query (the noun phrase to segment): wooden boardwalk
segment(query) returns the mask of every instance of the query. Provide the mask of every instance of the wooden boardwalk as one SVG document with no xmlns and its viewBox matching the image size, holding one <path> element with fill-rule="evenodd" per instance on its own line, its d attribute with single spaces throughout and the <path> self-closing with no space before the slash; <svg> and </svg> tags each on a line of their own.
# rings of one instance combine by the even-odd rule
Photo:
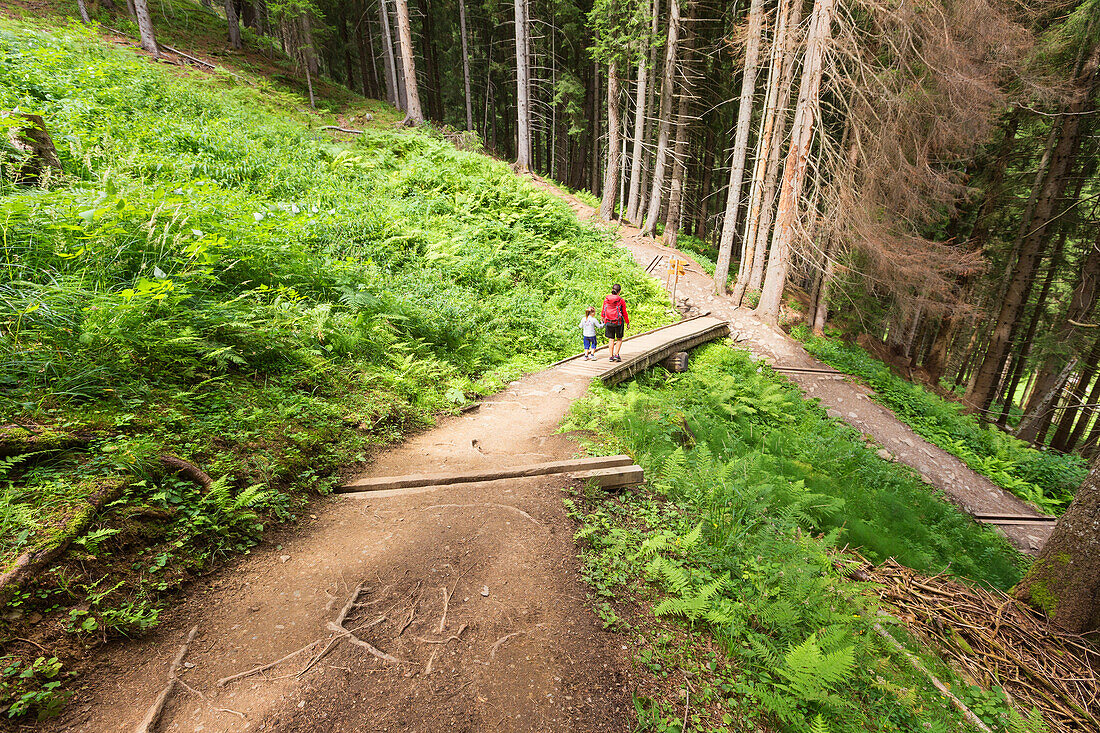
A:
<svg viewBox="0 0 1100 733">
<path fill-rule="evenodd" d="M 729 322 L 707 315 L 702 315 L 624 339 L 620 354 L 623 362 L 610 362 L 607 346 L 602 347 L 597 351 L 595 360 L 585 360 L 582 354 L 570 358 L 551 368 L 566 374 L 598 378 L 610 385 L 619 383 L 659 363 L 669 356 L 679 351 L 685 351 L 706 342 L 729 335 Z"/>
</svg>

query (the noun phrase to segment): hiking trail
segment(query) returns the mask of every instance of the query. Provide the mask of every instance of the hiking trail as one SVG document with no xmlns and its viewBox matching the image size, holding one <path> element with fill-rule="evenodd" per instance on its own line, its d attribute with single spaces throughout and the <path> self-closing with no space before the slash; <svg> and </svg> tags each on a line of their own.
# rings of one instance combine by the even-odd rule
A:
<svg viewBox="0 0 1100 733">
<path fill-rule="evenodd" d="M 968 513 L 1043 518 L 1044 514 L 972 469 L 957 457 L 928 442 L 886 408 L 873 401 L 871 389 L 810 356 L 798 342 L 756 318 L 750 310 L 733 306 L 728 297 L 715 295 L 713 280 L 691 255 L 665 246 L 631 225 L 612 225 L 621 246 L 629 250 L 641 267 L 647 267 L 657 258 L 673 257 L 691 262 L 679 282 L 676 305 L 687 314 L 703 311 L 730 323 L 732 339 L 757 357 L 780 369 L 813 369 L 819 372 L 791 372 L 786 375 L 810 398 L 818 398 L 831 416 L 843 420 L 889 452 L 888 460 L 896 460 L 914 469 L 925 483 L 943 492 L 945 498 Z M 1041 524 L 1003 525 L 998 527 L 1019 550 L 1035 555 L 1049 537 L 1055 523 L 1046 522 Z M 538 176 L 530 176 L 534 185 L 566 202 L 582 220 L 597 221 L 597 210 Z M 663 279 L 664 266 L 659 264 L 649 270 Z"/>
<path fill-rule="evenodd" d="M 530 731 L 630 731 L 633 727 L 631 647 L 627 637 L 605 630 L 589 606 L 572 539 L 573 525 L 560 499 L 568 477 L 551 475 L 473 483 L 332 495 L 314 503 L 296 525 L 272 532 L 262 545 L 183 594 L 161 627 L 143 639 L 105 646 L 75 701 L 45 728 L 66 731 L 135 730 L 174 675 L 178 677 L 155 729 L 163 731 Z M 711 279 L 695 263 L 680 284 L 684 309 L 709 310 L 715 316 L 689 319 L 625 340 L 622 365 L 609 363 L 605 346 L 591 362 L 574 357 L 517 381 L 481 402 L 476 410 L 449 417 L 403 444 L 378 451 L 357 478 L 508 467 L 571 458 L 578 453 L 576 443 L 557 431 L 572 402 L 583 396 L 591 381 L 618 369 L 626 377 L 679 349 L 708 338 L 728 318 L 735 340 L 776 365 L 817 365 L 795 342 L 711 294 Z M 799 374 L 792 376 L 806 392 L 883 445 L 964 508 L 1028 514 L 1027 506 L 922 439 L 869 398 L 865 389 L 833 375 Z M 622 243 L 644 267 L 659 255 L 683 256 L 624 226 Z M 566 199 L 584 219 L 595 214 L 589 207 L 536 179 L 534 184 Z M 1023 547 L 1042 543 L 1035 527 L 1014 536 Z"/>
<path fill-rule="evenodd" d="M 183 596 L 163 626 L 143 640 L 110 645 L 101 652 L 102 668 L 50 729 L 78 731 L 134 730 L 167 683 L 170 665 L 193 626 L 199 629 L 178 667 L 179 683 L 165 705 L 158 731 L 552 730 L 557 731 L 630 731 L 633 725 L 630 648 L 620 635 L 607 632 L 590 609 L 573 547 L 573 525 L 560 499 L 568 478 L 553 475 L 453 485 L 339 494 L 314 503 L 307 518 L 273 538 Z M 676 350 L 726 334 L 725 323 L 706 317 L 690 319 L 626 339 L 620 364 L 608 362 L 605 346 L 593 362 L 574 357 L 520 380 L 482 402 L 476 410 L 443 419 L 435 427 L 374 456 L 359 478 L 508 467 L 574 457 L 578 446 L 557 430 L 572 402 L 584 394 L 592 380 L 617 371 L 623 378 Z"/>
</svg>

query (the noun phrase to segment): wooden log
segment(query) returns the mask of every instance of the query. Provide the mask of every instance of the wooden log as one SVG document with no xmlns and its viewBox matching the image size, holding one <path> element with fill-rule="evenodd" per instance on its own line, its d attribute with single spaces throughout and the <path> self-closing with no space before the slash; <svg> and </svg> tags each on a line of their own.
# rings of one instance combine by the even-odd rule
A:
<svg viewBox="0 0 1100 733">
<path fill-rule="evenodd" d="M 572 479 L 592 482 L 603 489 L 612 489 L 641 484 L 644 480 L 644 472 L 641 466 L 635 465 L 603 468 L 584 471 L 579 471 L 569 474 Z"/>
<path fill-rule="evenodd" d="M 335 493 L 346 493 L 446 485 L 575 472 L 631 465 L 634 459 L 624 454 L 616 456 L 591 457 L 457 473 L 420 474 L 362 479 L 350 482 L 336 489 Z"/>
<path fill-rule="evenodd" d="M 675 373 L 681 373 L 687 371 L 689 358 L 688 351 L 679 351 L 664 359 L 662 365 L 669 371 Z"/>
</svg>

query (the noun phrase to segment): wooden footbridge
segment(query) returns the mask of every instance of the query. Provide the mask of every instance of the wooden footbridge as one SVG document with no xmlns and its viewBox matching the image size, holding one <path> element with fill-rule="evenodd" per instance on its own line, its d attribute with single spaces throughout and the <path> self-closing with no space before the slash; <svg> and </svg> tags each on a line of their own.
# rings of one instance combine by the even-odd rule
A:
<svg viewBox="0 0 1100 733">
<path fill-rule="evenodd" d="M 554 365 L 564 373 L 599 378 L 607 385 L 618 384 L 649 368 L 658 364 L 678 352 L 685 351 L 712 340 L 728 336 L 730 329 L 727 321 L 704 314 L 625 339 L 620 352 L 622 362 L 610 362 L 607 348 L 603 347 L 596 352 L 596 361 L 585 360 L 582 353 Z"/>
<path fill-rule="evenodd" d="M 641 467 L 635 464 L 629 455 L 582 458 L 520 465 L 496 465 L 490 468 L 475 468 L 459 471 L 359 478 L 337 488 L 336 493 L 347 493 L 414 490 L 418 488 L 470 484 L 507 479 L 564 474 L 574 479 L 589 481 L 606 489 L 611 489 L 641 483 L 644 477 Z M 587 380 L 598 378 L 608 385 L 616 384 L 662 362 L 671 356 L 729 334 L 728 322 L 704 314 L 640 334 L 624 340 L 620 353 L 622 362 L 610 362 L 607 347 L 598 349 L 595 360 L 586 360 L 582 353 L 558 362 L 542 373 L 546 375 L 556 374 L 587 384 Z"/>
</svg>

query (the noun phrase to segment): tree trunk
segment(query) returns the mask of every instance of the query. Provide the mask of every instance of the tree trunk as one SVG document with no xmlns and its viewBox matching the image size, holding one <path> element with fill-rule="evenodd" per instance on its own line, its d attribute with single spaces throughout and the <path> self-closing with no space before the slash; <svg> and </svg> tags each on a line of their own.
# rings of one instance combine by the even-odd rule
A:
<svg viewBox="0 0 1100 733">
<path fill-rule="evenodd" d="M 422 36 L 425 62 L 427 66 L 427 74 L 430 81 L 429 98 L 429 113 L 431 117 L 441 123 L 443 122 L 442 84 L 440 75 L 434 24 L 434 17 L 430 0 L 423 0 L 423 32 Z"/>
<path fill-rule="evenodd" d="M 827 244 L 824 253 L 825 262 L 812 316 L 812 331 L 814 335 L 820 337 L 824 336 L 824 330 L 827 320 L 829 291 L 835 270 L 834 258 Z"/>
<path fill-rule="evenodd" d="M 763 0 L 752 0 L 748 17 L 748 33 L 740 96 L 739 109 L 735 133 L 732 164 L 717 258 L 714 279 L 716 294 L 726 295 L 728 277 L 741 197 L 741 189 L 747 151 L 763 22 Z M 741 261 L 743 270 L 745 259 L 743 255 Z"/>
<path fill-rule="evenodd" d="M 740 306 L 742 302 L 748 285 L 748 279 L 755 266 L 760 265 L 761 272 L 763 263 L 755 260 L 758 253 L 763 260 L 763 251 L 757 252 L 756 243 L 762 208 L 766 173 L 771 156 L 771 146 L 780 144 L 773 136 L 779 102 L 779 90 L 783 64 L 787 55 L 786 40 L 786 25 L 788 18 L 788 0 L 781 0 L 777 12 L 777 22 L 773 37 L 768 77 L 765 86 L 765 103 L 760 123 L 748 205 L 738 273 L 732 295 L 733 304 Z"/>
<path fill-rule="evenodd" d="M 364 96 L 377 98 L 379 93 L 376 63 L 374 55 L 373 36 L 369 19 L 364 5 L 356 31 L 356 37 L 359 55 L 360 84 Z"/>
<path fill-rule="evenodd" d="M 797 44 L 802 2 L 792 2 L 783 59 L 783 69 L 778 98 L 780 103 L 769 149 L 759 222 L 754 238 L 756 242 L 748 241 L 745 246 L 754 246 L 752 268 L 747 273 L 747 289 L 756 291 L 761 287 L 774 213 L 774 203 L 780 168 L 780 154 L 785 135 L 794 76 Z"/>
<path fill-rule="evenodd" d="M 234 0 L 225 0 L 224 7 L 227 21 L 229 42 L 232 48 L 237 49 L 244 48 L 241 40 L 239 22 L 235 6 Z"/>
<path fill-rule="evenodd" d="M 1097 379 L 1093 385 L 1086 400 L 1086 404 L 1066 444 L 1066 450 L 1071 451 L 1075 448 L 1085 431 L 1089 426 L 1090 421 L 1094 419 L 1097 413 L 1096 406 L 1099 399 L 1100 401 L 1100 379 Z M 1094 427 L 1100 427 L 1100 421 L 1098 421 Z"/>
<path fill-rule="evenodd" d="M 1092 310 L 1100 293 L 1100 235 L 1095 244 L 1091 246 L 1081 268 L 1080 277 L 1071 297 L 1071 301 L 1061 322 L 1054 330 L 1054 344 L 1066 344 L 1071 342 L 1078 328 L 1076 324 L 1084 320 Z M 1043 395 L 1053 382 L 1056 364 L 1054 356 L 1043 365 L 1037 378 L 1034 395 Z M 1043 411 L 1045 407 L 1033 399 L 1028 404 L 1025 419 L 1021 421 L 1021 429 L 1017 436 L 1024 440 L 1032 440 L 1035 433 L 1023 430 L 1024 424 L 1035 425 L 1030 413 Z"/>
<path fill-rule="evenodd" d="M 626 220 L 638 224 L 638 213 L 640 198 L 646 124 L 647 104 L 647 91 L 650 67 L 656 48 L 651 48 L 649 64 L 644 54 L 640 54 L 637 69 L 637 82 L 633 128 L 630 181 L 626 209 Z M 651 32 L 655 37 L 658 23 L 659 0 L 651 0 Z"/>
<path fill-rule="evenodd" d="M 608 147 L 607 162 L 603 185 L 602 197 L 599 210 L 599 217 L 606 222 L 612 218 L 619 179 L 621 156 L 619 136 L 621 127 L 619 106 L 620 84 L 617 59 L 612 59 L 608 66 L 608 97 L 607 101 L 608 115 Z"/>
<path fill-rule="evenodd" d="M 471 131 L 474 129 L 473 124 L 472 103 L 470 77 L 470 71 L 466 23 L 466 19 L 465 0 L 459 0 L 459 12 L 463 70 L 464 91 L 466 120 L 466 129 Z"/>
<path fill-rule="evenodd" d="M 1062 116 L 1057 141 L 1050 150 L 1050 161 L 1045 175 L 1038 189 L 1030 215 L 1023 218 L 1017 238 L 1019 252 L 1015 272 L 1010 280 L 995 323 L 988 350 L 979 368 L 973 389 L 968 391 L 965 400 L 972 408 L 986 409 L 996 386 L 997 372 L 1009 343 L 1009 334 L 1023 307 L 1024 291 L 1036 268 L 1039 251 L 1048 234 L 1054 211 L 1064 192 L 1068 173 L 1073 167 L 1079 145 L 1081 113 L 1088 108 L 1097 77 L 1097 66 L 1100 61 L 1100 43 L 1091 48 L 1087 59 L 1075 81 L 1075 97 Z"/>
<path fill-rule="evenodd" d="M 1016 437 L 1033 443 L 1041 441 L 1039 434 L 1043 425 L 1049 426 L 1055 404 L 1061 393 L 1064 384 L 1077 365 L 1078 359 L 1074 356 L 1065 366 L 1053 381 L 1049 382 L 1044 391 L 1039 389 L 1040 385 L 1036 384 L 1033 393 L 1033 399 L 1037 400 L 1035 409 L 1030 411 L 1022 418 L 1017 430 Z"/>
<path fill-rule="evenodd" d="M 91 25 L 91 20 L 87 10 L 86 5 L 84 0 L 77 0 L 78 9 L 83 23 L 87 25 Z"/>
<path fill-rule="evenodd" d="M 528 75 L 529 71 L 528 45 L 527 38 L 528 33 L 527 0 L 514 0 L 515 32 L 517 95 L 517 167 L 526 173 L 531 167 L 531 143 Z"/>
<path fill-rule="evenodd" d="M 356 91 L 356 83 L 355 64 L 352 57 L 352 46 L 346 17 L 342 15 L 340 19 L 340 27 L 345 65 L 345 85 L 352 91 Z"/>
<path fill-rule="evenodd" d="M 416 76 L 414 55 L 407 0 L 394 0 L 397 12 L 399 40 L 401 48 L 402 62 L 406 100 L 406 116 L 402 124 L 415 126 L 423 124 L 424 118 L 421 108 Z"/>
<path fill-rule="evenodd" d="M 1067 231 L 1064 227 L 1053 253 L 1024 336 L 1011 374 L 1004 392 L 1003 407 L 996 424 L 1002 428 L 1006 426 L 1019 382 L 1025 372 L 1039 322 L 1045 310 L 1049 293 L 1061 264 Z"/>
<path fill-rule="evenodd" d="M 654 236 L 660 210 L 666 172 L 676 65 L 681 20 L 679 0 L 671 0 L 668 36 L 665 54 L 659 118 L 658 139 L 648 205 L 642 233 L 648 236 Z"/>
<path fill-rule="evenodd" d="M 1070 392 L 1067 407 L 1061 417 L 1055 433 L 1050 442 L 1052 448 L 1064 452 L 1068 451 L 1067 444 L 1075 421 L 1080 417 L 1083 423 L 1086 419 L 1088 414 L 1083 413 L 1081 408 L 1084 403 L 1084 396 L 1096 373 L 1098 360 L 1100 360 L 1100 337 L 1094 341 L 1087 357 L 1083 368 Z"/>
<path fill-rule="evenodd" d="M 380 0 L 379 7 L 379 17 L 382 30 L 382 41 L 384 49 L 385 81 L 387 100 L 394 107 L 403 108 L 402 97 L 399 92 L 396 62 L 393 51 L 394 45 L 391 30 L 388 11 L 386 7 L 386 0 Z"/>
<path fill-rule="evenodd" d="M 756 314 L 766 323 L 777 325 L 795 237 L 799 203 L 811 146 L 825 47 L 831 35 L 832 15 L 836 0 L 815 0 L 809 31 L 798 100 L 792 130 L 792 137 L 785 165 L 767 269 Z"/>
<path fill-rule="evenodd" d="M 701 177 L 698 208 L 695 229 L 695 236 L 705 241 L 708 235 L 708 227 L 709 207 L 714 166 L 713 135 L 712 130 L 708 125 L 705 129 L 703 158 L 701 166 Z"/>
<path fill-rule="evenodd" d="M 155 41 L 154 30 L 148 8 L 147 0 L 133 0 L 134 6 L 134 11 L 139 29 L 140 41 L 141 47 L 146 51 L 152 54 L 155 58 L 159 58 L 159 50 Z"/>
<path fill-rule="evenodd" d="M 1100 532 L 1096 531 L 1100 524 L 1100 465 L 1094 463 L 1090 472 L 1078 490 L 1075 498 L 1065 513 L 1057 522 L 1050 538 L 1024 578 L 1014 591 L 1016 597 L 1042 610 L 1056 626 L 1073 633 L 1093 632 L 1100 628 Z"/>
<path fill-rule="evenodd" d="M 675 249 L 678 242 L 678 234 L 682 218 L 689 133 L 690 109 L 692 98 L 692 90 L 690 84 L 691 40 L 692 36 L 690 23 L 692 16 L 690 11 L 688 17 L 689 24 L 685 29 L 682 41 L 682 54 L 680 92 L 678 96 L 677 129 L 673 155 L 673 172 L 670 188 L 669 203 L 665 221 L 664 236 L 664 245 Z"/>
<path fill-rule="evenodd" d="M 646 92 L 644 129 L 643 134 L 642 164 L 636 214 L 633 220 L 640 228 L 647 214 L 649 199 L 648 193 L 652 176 L 652 159 L 648 154 L 645 147 L 653 137 L 654 122 L 651 118 L 656 98 L 657 80 L 655 76 L 659 54 L 659 44 L 653 43 L 650 48 L 648 71 L 649 81 Z M 652 37 L 656 39 L 659 23 L 659 19 L 655 13 L 652 19 L 651 31 Z M 654 12 L 658 10 L 659 0 L 654 0 Z"/>
</svg>

